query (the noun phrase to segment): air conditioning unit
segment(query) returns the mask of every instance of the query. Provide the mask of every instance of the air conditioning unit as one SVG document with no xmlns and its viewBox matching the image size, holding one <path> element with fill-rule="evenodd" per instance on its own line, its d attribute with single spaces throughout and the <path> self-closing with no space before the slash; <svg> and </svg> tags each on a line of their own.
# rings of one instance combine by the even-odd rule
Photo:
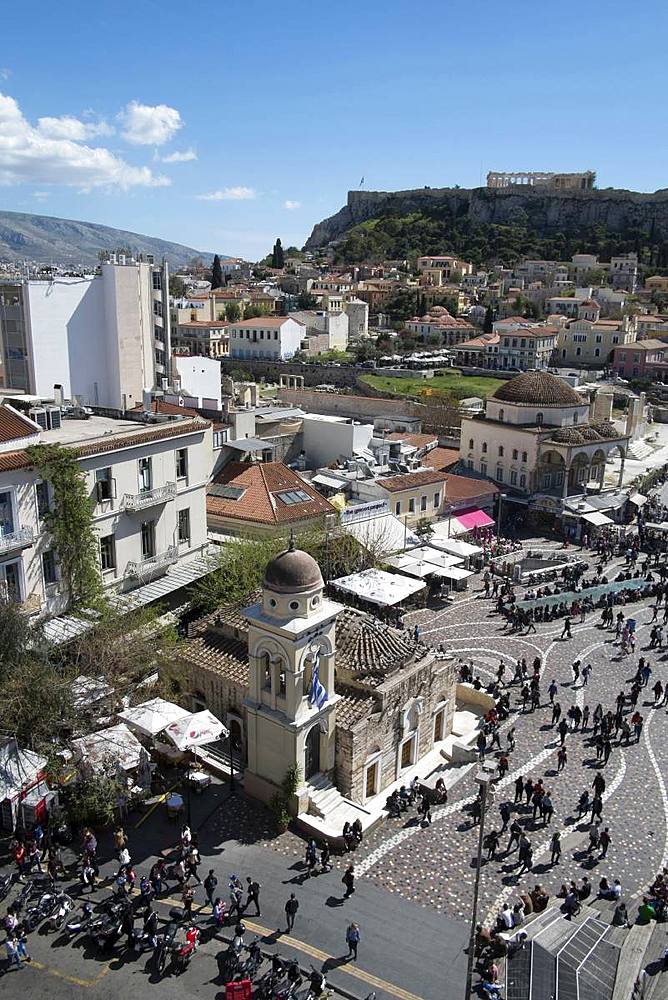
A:
<svg viewBox="0 0 668 1000">
<path fill-rule="evenodd" d="M 38 424 L 42 430 L 60 429 L 62 417 L 60 407 L 36 407 L 29 410 L 29 417 Z"/>
</svg>

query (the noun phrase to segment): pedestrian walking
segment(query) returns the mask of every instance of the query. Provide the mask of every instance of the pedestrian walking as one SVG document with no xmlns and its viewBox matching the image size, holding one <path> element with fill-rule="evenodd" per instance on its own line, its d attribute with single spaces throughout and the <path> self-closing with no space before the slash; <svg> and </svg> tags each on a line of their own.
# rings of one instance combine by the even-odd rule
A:
<svg viewBox="0 0 668 1000">
<path fill-rule="evenodd" d="M 502 820 L 503 824 L 501 832 L 503 833 L 507 828 L 511 818 L 511 807 L 510 803 L 506 800 L 500 804 L 499 808 L 500 816 Z"/>
<path fill-rule="evenodd" d="M 582 670 L 582 674 L 583 686 L 587 686 L 593 669 L 591 663 L 587 663 Z"/>
<path fill-rule="evenodd" d="M 559 733 L 561 743 L 559 744 L 564 747 L 566 735 L 568 731 L 568 724 L 565 718 L 561 720 L 557 728 Z"/>
<path fill-rule="evenodd" d="M 572 665 L 571 669 L 573 674 L 573 686 L 576 686 L 580 675 L 580 670 L 581 660 L 575 660 Z"/>
<path fill-rule="evenodd" d="M 297 912 L 299 907 L 299 903 L 294 892 L 291 893 L 289 898 L 286 902 L 285 907 L 287 931 L 289 932 L 293 929 Z"/>
<path fill-rule="evenodd" d="M 514 725 L 509 728 L 507 735 L 508 752 L 511 752 L 515 750 L 515 740 L 516 728 Z"/>
<path fill-rule="evenodd" d="M 551 841 L 551 862 L 553 866 L 558 863 L 560 859 L 562 850 L 561 845 L 561 835 L 559 831 L 555 831 L 552 836 Z"/>
<path fill-rule="evenodd" d="M 484 760 L 486 749 L 486 738 L 485 733 L 481 730 L 478 735 L 476 742 L 477 749 L 480 761 Z"/>
<path fill-rule="evenodd" d="M 571 625 L 572 624 L 570 616 L 567 616 L 565 620 L 561 636 L 562 641 L 564 638 L 570 639 L 572 638 Z"/>
<path fill-rule="evenodd" d="M 184 886 L 182 893 L 182 900 L 184 915 L 190 919 L 192 916 L 192 906 L 194 898 L 194 888 L 186 883 Z"/>
<path fill-rule="evenodd" d="M 554 810 L 554 808 L 549 791 L 542 797 L 541 809 L 544 825 L 549 825 L 552 821 Z"/>
<path fill-rule="evenodd" d="M 215 875 L 214 869 L 210 869 L 203 883 L 208 903 L 213 907 L 214 903 L 214 896 L 218 883 L 218 881 Z"/>
<path fill-rule="evenodd" d="M 519 845 L 520 837 L 522 833 L 522 828 L 518 821 L 514 820 L 511 824 L 509 829 L 510 835 L 506 853 L 510 853 L 515 844 Z"/>
<path fill-rule="evenodd" d="M 558 687 L 555 679 L 553 678 L 548 688 L 548 692 L 550 703 L 553 706 L 555 697 L 558 692 Z"/>
<path fill-rule="evenodd" d="M 583 709 L 582 716 L 582 731 L 583 733 L 587 731 L 589 721 L 590 713 L 590 709 L 588 705 L 585 705 Z"/>
<path fill-rule="evenodd" d="M 492 829 L 487 835 L 485 839 L 485 845 L 487 849 L 487 860 L 496 860 L 496 853 L 499 847 L 500 839 L 500 835 L 498 831 Z"/>
<path fill-rule="evenodd" d="M 596 817 L 599 821 L 602 817 L 602 807 L 603 805 L 601 796 L 595 795 L 592 801 L 591 808 L 591 822 L 593 823 Z"/>
<path fill-rule="evenodd" d="M 515 783 L 515 790 L 514 803 L 522 802 L 523 793 L 524 789 L 524 777 L 520 775 L 516 778 Z"/>
<path fill-rule="evenodd" d="M 565 746 L 561 746 L 558 751 L 557 759 L 558 763 L 557 771 L 560 772 L 565 768 L 567 761 L 567 751 Z"/>
<path fill-rule="evenodd" d="M 260 883 L 255 879 L 250 876 L 247 876 L 247 899 L 245 907 L 246 911 L 251 903 L 253 903 L 256 909 L 256 916 L 261 916 L 259 896 L 260 898 Z"/>
<path fill-rule="evenodd" d="M 348 957 L 352 956 L 353 960 L 357 960 L 358 947 L 360 939 L 360 930 L 358 925 L 353 922 L 348 927 L 346 931 L 346 942 L 348 946 Z"/>
<path fill-rule="evenodd" d="M 355 882 L 354 865 L 350 864 L 347 868 L 343 876 L 341 882 L 345 885 L 346 889 L 344 896 L 344 899 L 349 898 L 355 890 Z"/>
<path fill-rule="evenodd" d="M 611 838 L 608 827 L 605 827 L 603 831 L 601 831 L 599 839 L 600 843 L 601 851 L 600 857 L 605 858 L 608 850 L 611 843 Z"/>
<path fill-rule="evenodd" d="M 508 758 L 504 754 L 499 758 L 498 765 L 498 770 L 500 779 L 504 777 L 508 770 L 509 766 Z"/>
<path fill-rule="evenodd" d="M 561 715 L 562 710 L 560 702 L 554 702 L 552 709 L 552 714 L 551 725 L 554 726 L 559 722 Z"/>
</svg>

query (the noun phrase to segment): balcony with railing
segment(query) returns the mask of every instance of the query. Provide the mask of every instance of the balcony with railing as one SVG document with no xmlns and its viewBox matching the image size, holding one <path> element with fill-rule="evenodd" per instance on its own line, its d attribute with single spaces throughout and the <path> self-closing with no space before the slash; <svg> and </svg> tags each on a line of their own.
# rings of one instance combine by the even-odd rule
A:
<svg viewBox="0 0 668 1000">
<path fill-rule="evenodd" d="M 30 526 L 4 532 L 1 528 L 0 531 L 0 556 L 6 553 L 27 547 L 33 544 L 34 536 L 33 530 Z"/>
<path fill-rule="evenodd" d="M 127 511 L 140 511 L 169 501 L 175 498 L 177 494 L 177 487 L 175 482 L 169 482 L 161 486 L 135 494 L 126 493 L 123 498 L 123 508 Z"/>
<path fill-rule="evenodd" d="M 160 574 L 166 572 L 168 568 L 178 562 L 178 546 L 170 546 L 167 550 L 140 561 L 132 561 L 128 562 L 125 572 L 125 577 L 129 579 L 144 580 Z"/>
</svg>

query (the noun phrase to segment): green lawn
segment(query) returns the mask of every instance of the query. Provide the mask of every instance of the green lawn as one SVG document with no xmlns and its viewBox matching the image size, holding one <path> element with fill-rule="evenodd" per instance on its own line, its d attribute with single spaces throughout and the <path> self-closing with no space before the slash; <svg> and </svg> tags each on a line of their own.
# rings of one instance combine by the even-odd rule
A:
<svg viewBox="0 0 668 1000">
<path fill-rule="evenodd" d="M 463 376 L 459 370 L 453 369 L 446 374 L 439 375 L 429 379 L 391 377 L 376 375 L 364 375 L 361 380 L 373 388 L 394 394 L 398 396 L 418 396 L 425 390 L 429 389 L 451 393 L 459 399 L 474 396 L 485 398 L 502 384 L 502 380 L 490 377 L 480 376 Z"/>
</svg>

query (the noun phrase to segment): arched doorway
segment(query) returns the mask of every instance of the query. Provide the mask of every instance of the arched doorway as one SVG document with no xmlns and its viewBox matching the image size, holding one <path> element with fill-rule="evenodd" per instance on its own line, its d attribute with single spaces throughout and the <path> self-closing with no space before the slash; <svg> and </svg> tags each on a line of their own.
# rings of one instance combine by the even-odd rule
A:
<svg viewBox="0 0 668 1000">
<path fill-rule="evenodd" d="M 320 771 L 320 729 L 319 725 L 314 725 L 307 735 L 305 743 L 305 757 L 304 770 L 305 780 L 309 779 Z"/>
</svg>

